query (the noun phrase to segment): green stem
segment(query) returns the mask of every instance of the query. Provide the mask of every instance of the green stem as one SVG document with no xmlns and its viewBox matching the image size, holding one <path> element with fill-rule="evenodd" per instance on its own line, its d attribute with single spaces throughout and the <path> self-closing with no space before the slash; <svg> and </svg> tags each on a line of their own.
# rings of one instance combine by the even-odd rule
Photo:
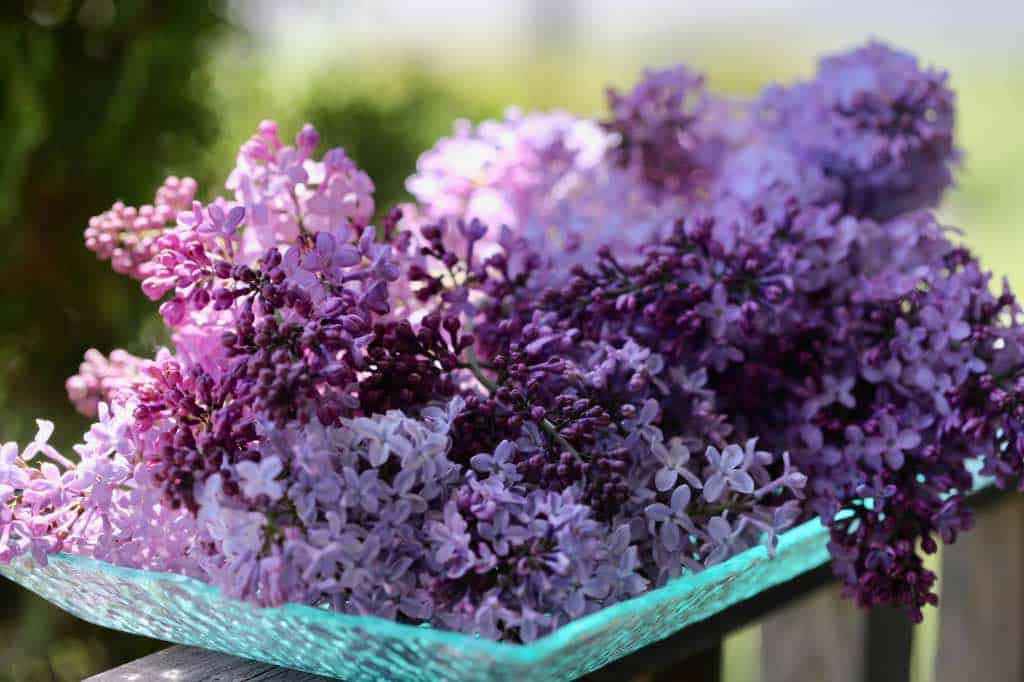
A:
<svg viewBox="0 0 1024 682">
<path fill-rule="evenodd" d="M 541 420 L 540 425 L 544 431 L 554 438 L 556 442 L 572 454 L 577 461 L 583 462 L 584 458 L 560 433 L 555 425 L 546 418 Z"/>
<path fill-rule="evenodd" d="M 493 395 L 500 388 L 484 371 L 477 356 L 472 348 L 467 348 L 465 352 L 466 364 L 477 380 Z M 540 421 L 541 428 L 547 433 L 562 447 L 573 455 L 579 462 L 583 462 L 584 458 L 578 450 L 562 436 L 555 425 L 549 419 L 545 418 Z"/>
<path fill-rule="evenodd" d="M 498 385 L 489 377 L 486 374 L 481 366 L 480 361 L 471 347 L 466 349 L 465 354 L 465 359 L 468 367 L 478 381 L 492 394 L 498 390 Z"/>
</svg>

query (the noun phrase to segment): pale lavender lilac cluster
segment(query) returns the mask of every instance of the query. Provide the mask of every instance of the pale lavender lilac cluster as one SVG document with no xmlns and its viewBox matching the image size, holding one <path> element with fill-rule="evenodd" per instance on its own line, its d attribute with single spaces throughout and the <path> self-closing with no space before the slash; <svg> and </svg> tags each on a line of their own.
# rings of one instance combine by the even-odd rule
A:
<svg viewBox="0 0 1024 682">
<path fill-rule="evenodd" d="M 977 456 L 1002 486 L 1019 486 L 1024 465 L 1024 325 L 1012 294 L 990 294 L 988 274 L 928 211 L 952 180 L 954 103 L 943 73 L 922 69 L 911 55 L 874 43 L 823 61 L 814 79 L 739 102 L 716 97 L 686 68 L 650 72 L 630 93 L 611 92 L 607 120 L 511 110 L 502 121 L 465 124 L 424 154 L 408 186 L 416 202 L 388 212 L 373 226 L 373 182 L 338 148 L 315 158 L 319 135 L 307 125 L 288 146 L 268 121 L 242 146 L 224 196 L 199 204 L 192 182 L 169 179 L 151 210 L 115 207 L 89 224 L 88 246 L 139 280 L 173 332 L 173 345 L 149 360 L 91 351 L 68 391 L 81 410 L 99 415 L 72 462 L 47 444 L 54 425 L 43 421 L 32 444 L 0 448 L 0 561 L 67 550 L 123 565 L 189 574 L 257 604 L 306 603 L 516 641 L 531 641 L 574 619 L 764 543 L 771 552 L 780 533 L 816 515 L 830 528 L 835 570 L 860 604 L 904 606 L 914 618 L 936 595 L 922 556 L 970 525 L 968 461 Z"/>
</svg>

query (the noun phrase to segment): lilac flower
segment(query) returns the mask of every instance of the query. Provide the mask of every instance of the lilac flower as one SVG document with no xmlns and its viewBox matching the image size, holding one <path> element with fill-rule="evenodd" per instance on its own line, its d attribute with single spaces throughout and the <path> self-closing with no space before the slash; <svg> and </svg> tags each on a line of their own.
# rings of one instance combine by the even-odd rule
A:
<svg viewBox="0 0 1024 682">
<path fill-rule="evenodd" d="M 604 124 L 621 138 L 610 154 L 612 162 L 637 174 L 653 188 L 674 193 L 689 193 L 700 187 L 701 177 L 715 166 L 724 133 L 715 120 L 717 104 L 704 89 L 703 77 L 680 66 L 659 71 L 649 70 L 631 92 L 624 94 L 609 89 L 609 106 L 613 118 Z"/>
<path fill-rule="evenodd" d="M 234 206 L 225 214 L 223 209 L 219 205 L 213 204 L 208 208 L 209 218 L 209 226 L 212 233 L 229 237 L 234 236 L 239 226 L 243 222 L 245 215 L 245 208 L 241 206 Z M 202 225 L 198 229 L 203 230 Z"/>
<path fill-rule="evenodd" d="M 880 469 L 882 460 L 893 470 L 901 469 L 905 461 L 905 452 L 919 446 L 921 442 L 920 434 L 916 431 L 909 429 L 901 429 L 897 421 L 890 414 L 882 414 L 879 418 L 879 435 L 867 439 L 865 443 L 865 455 L 869 464 L 876 469 Z"/>
<path fill-rule="evenodd" d="M 81 414 L 91 417 L 96 416 L 99 403 L 112 400 L 120 390 L 130 387 L 132 383 L 140 378 L 147 361 L 119 349 L 112 351 L 108 359 L 95 349 L 91 349 L 86 352 L 78 373 L 67 380 L 65 386 L 70 400 Z"/>
<path fill-rule="evenodd" d="M 742 493 L 751 493 L 754 489 L 754 480 L 744 467 L 746 458 L 744 450 L 736 445 L 728 445 L 721 452 L 713 446 L 708 446 L 705 456 L 708 461 L 707 469 L 710 473 L 705 480 L 703 490 L 703 496 L 706 501 L 712 503 L 718 501 L 727 490 L 733 490 Z"/>
<path fill-rule="evenodd" d="M 74 479 L 70 486 L 73 490 L 82 491 L 89 489 L 89 498 L 91 503 L 103 508 L 109 507 L 113 500 L 115 488 L 129 479 L 130 469 L 127 462 L 123 457 L 116 455 L 112 457 L 101 456 L 87 459 L 74 471 Z"/>
<path fill-rule="evenodd" d="M 487 453 L 479 453 L 470 459 L 470 463 L 473 469 L 481 473 L 485 473 L 502 478 L 512 483 L 518 482 L 522 477 L 518 472 L 513 459 L 517 447 L 512 442 L 505 440 L 498 445 L 493 454 Z"/>
<path fill-rule="evenodd" d="M 903 367 L 897 358 L 891 357 L 882 362 L 880 366 L 873 363 L 870 360 L 863 365 L 861 369 L 862 376 L 868 381 L 872 383 L 880 383 L 884 381 L 891 381 L 897 379 L 903 371 Z"/>
<path fill-rule="evenodd" d="M 304 256 L 302 263 L 303 268 L 313 272 L 326 271 L 332 268 L 344 268 L 353 266 L 359 263 L 361 258 L 359 250 L 350 244 L 344 244 L 338 245 L 336 238 L 329 232 L 318 232 L 315 239 L 315 247 Z"/>
<path fill-rule="evenodd" d="M 135 454 L 137 448 L 132 436 L 129 405 L 115 404 L 112 408 L 105 403 L 100 403 L 98 407 L 98 421 L 92 425 L 84 437 L 84 443 L 74 448 L 83 459 L 89 456 L 103 456 L 111 452 L 123 458 L 130 457 Z"/>
<path fill-rule="evenodd" d="M 381 497 L 383 490 L 382 484 L 379 480 L 377 470 L 371 469 L 358 473 L 352 467 L 347 467 L 343 470 L 344 486 L 342 490 L 341 504 L 345 507 L 350 508 L 361 509 L 369 513 L 375 513 L 379 510 Z"/>
<path fill-rule="evenodd" d="M 41 453 L 53 459 L 61 459 L 54 448 L 47 443 L 55 430 L 54 423 L 47 420 L 36 420 L 38 431 L 32 442 L 27 445 L 23 450 L 20 457 L 25 461 L 31 461 L 37 454 Z"/>
<path fill-rule="evenodd" d="M 17 465 L 19 458 L 19 452 L 17 444 L 13 442 L 8 442 L 0 446 L 0 485 L 7 486 L 9 494 L 18 489 L 24 488 L 28 482 L 28 475 L 26 471 Z"/>
<path fill-rule="evenodd" d="M 446 575 L 451 578 L 458 578 L 470 568 L 472 555 L 469 545 L 470 541 L 466 523 L 453 502 L 449 502 L 444 509 L 444 517 L 443 522 L 432 522 L 430 530 L 430 537 L 437 543 L 437 548 L 434 552 L 434 560 L 439 564 L 446 567 Z"/>
<path fill-rule="evenodd" d="M 769 556 L 773 556 L 777 548 L 777 540 L 782 531 L 792 528 L 797 523 L 802 513 L 799 500 L 791 500 L 772 510 L 771 520 L 767 523 L 750 516 L 743 517 L 757 527 L 764 529 L 767 534 L 765 543 Z"/>
<path fill-rule="evenodd" d="M 783 91 L 773 90 L 762 104 L 768 126 L 783 131 L 801 153 L 809 156 L 827 175 L 840 179 L 845 186 L 843 201 L 854 213 L 885 219 L 919 207 L 934 205 L 952 180 L 950 165 L 960 156 L 953 142 L 953 94 L 946 85 L 946 73 L 920 68 L 914 56 L 875 42 L 859 49 L 821 59 L 815 79 Z"/>
<path fill-rule="evenodd" d="M 953 355 L 952 372 L 953 377 L 956 382 L 962 382 L 966 380 L 970 374 L 976 374 L 984 372 L 986 368 L 985 362 L 980 358 L 975 355 L 969 350 L 966 350 Z"/>
<path fill-rule="evenodd" d="M 114 270 L 140 280 L 146 278 L 148 264 L 158 251 L 158 239 L 163 232 L 174 225 L 177 214 L 191 205 L 197 189 L 195 179 L 170 176 L 157 191 L 153 204 L 136 208 L 117 202 L 106 212 L 90 219 L 85 235 L 86 247 L 103 260 L 109 260 Z"/>
<path fill-rule="evenodd" d="M 971 332 L 970 325 L 966 320 L 962 319 L 962 311 L 956 306 L 945 306 L 941 309 L 933 304 L 923 307 L 919 314 L 921 321 L 931 334 L 930 339 L 930 346 L 938 351 L 943 351 L 949 343 L 958 343 L 967 339 Z"/>
<path fill-rule="evenodd" d="M 780 534 L 816 514 L 828 529 L 836 573 L 860 604 L 899 604 L 916 620 L 934 597 L 935 578 L 920 557 L 970 526 L 968 457 L 981 456 L 982 472 L 1008 488 L 1024 480 L 1024 314 L 1008 287 L 995 294 L 984 268 L 929 211 L 950 183 L 959 152 L 953 142 L 953 97 L 943 73 L 921 67 L 910 54 L 876 43 L 822 60 L 812 81 L 766 88 L 754 101 L 718 99 L 685 67 L 649 72 L 633 90 L 611 93 L 608 120 L 511 110 L 500 120 L 457 124 L 455 133 L 423 154 L 408 187 L 419 203 L 391 212 L 374 228 L 373 181 L 339 148 L 314 158 L 320 135 L 308 124 L 288 144 L 269 120 L 241 147 L 226 186 L 232 196 L 198 203 L 194 181 L 168 178 L 149 207 L 115 206 L 89 223 L 86 246 L 140 282 L 173 334 L 153 360 L 90 351 L 66 389 L 79 411 L 97 416 L 70 460 L 49 443 L 54 425 L 43 420 L 32 443 L 0 446 L 0 561 L 63 551 L 122 565 L 187 574 L 261 606 L 295 602 L 528 642 L 570 621 L 763 543 L 773 553 Z"/>
<path fill-rule="evenodd" d="M 775 460 L 775 456 L 770 452 L 758 449 L 757 444 L 759 438 L 755 437 L 747 440 L 744 446 L 744 465 L 748 471 L 759 471 L 761 468 L 770 466 Z M 787 469 L 789 468 L 789 462 L 787 454 L 783 453 L 783 459 Z"/>
<path fill-rule="evenodd" d="M 244 237 L 243 252 L 254 255 L 277 243 L 291 243 L 299 236 L 300 226 L 314 232 L 359 231 L 368 223 L 374 209 L 372 181 L 339 148 L 328 150 L 320 163 L 311 159 L 312 145 L 319 137 L 311 126 L 304 127 L 298 134 L 295 147 L 282 144 L 279 138 L 276 123 L 264 121 L 255 135 L 241 148 L 236 165 L 225 185 L 234 192 L 236 200 L 245 208 L 249 224 Z"/>
<path fill-rule="evenodd" d="M 694 526 L 687 513 L 691 497 L 690 487 L 684 484 L 674 490 L 672 494 L 670 504 L 656 503 L 649 505 L 645 511 L 646 516 L 650 522 L 659 524 L 658 537 L 665 548 L 671 552 L 679 549 L 682 543 L 682 535 L 681 530 L 688 533 L 693 532 Z"/>
<path fill-rule="evenodd" d="M 951 409 L 949 402 L 946 396 L 952 387 L 952 379 L 949 373 L 944 373 L 937 375 L 932 374 L 928 375 L 924 382 L 918 381 L 918 386 L 932 395 L 936 412 L 944 417 L 950 415 Z"/>
<path fill-rule="evenodd" d="M 723 338 L 731 323 L 739 319 L 740 311 L 737 306 L 729 304 L 725 287 L 720 282 L 712 287 L 710 301 L 702 303 L 697 306 L 696 311 L 708 321 L 710 334 L 715 338 L 719 339 Z"/>
<path fill-rule="evenodd" d="M 474 127 L 466 121 L 457 121 L 453 136 L 442 139 L 419 158 L 416 174 L 407 181 L 407 188 L 420 204 L 405 210 L 409 224 L 422 225 L 437 221 L 472 223 L 474 218 L 493 229 L 475 242 L 474 253 L 489 255 L 502 243 L 497 226 L 507 226 L 509 235 L 522 239 L 523 244 L 542 255 L 561 248 L 563 263 L 587 263 L 602 245 L 621 245 L 623 254 L 633 254 L 674 218 L 675 203 L 669 201 L 657 206 L 643 199 L 646 191 L 641 179 L 606 162 L 614 137 L 595 122 L 557 111 L 525 113 L 510 108 L 501 121 L 484 121 Z M 544 276 L 558 282 L 568 270 L 546 269 Z"/>
<path fill-rule="evenodd" d="M 283 465 L 280 459 L 272 456 L 262 459 L 258 462 L 248 461 L 240 462 L 234 467 L 239 477 L 242 490 L 246 496 L 253 499 L 264 494 L 272 500 L 280 499 L 284 493 L 283 485 L 277 479 L 283 470 Z"/>
<path fill-rule="evenodd" d="M 700 480 L 688 467 L 690 456 L 689 450 L 678 438 L 671 440 L 667 447 L 663 444 L 657 443 L 653 448 L 655 454 L 664 466 L 656 472 L 655 483 L 657 490 L 663 492 L 674 488 L 679 477 L 683 478 L 689 485 L 695 488 L 702 487 Z"/>
<path fill-rule="evenodd" d="M 823 378 L 824 385 L 822 394 L 820 399 L 823 406 L 835 403 L 839 403 L 844 406 L 851 409 L 856 406 L 856 400 L 851 392 L 856 382 L 856 378 L 848 376 L 840 378 L 827 374 Z"/>
<path fill-rule="evenodd" d="M 607 586 L 608 592 L 606 598 L 610 600 L 628 598 L 635 596 L 646 590 L 650 581 L 641 574 L 642 564 L 638 555 L 638 550 L 635 545 L 631 545 L 621 552 L 609 551 L 609 555 L 616 559 L 598 566 L 595 575 L 599 585 Z"/>
<path fill-rule="evenodd" d="M 366 452 L 367 460 L 372 467 L 378 468 L 386 462 L 393 452 L 400 458 L 404 460 L 413 453 L 412 443 L 399 432 L 401 423 L 398 419 L 378 420 L 359 418 L 350 422 L 352 429 L 361 436 L 367 439 L 369 446 Z"/>
<path fill-rule="evenodd" d="M 736 553 L 743 522 L 742 521 L 734 528 L 723 515 L 710 518 L 707 525 L 708 540 L 705 546 L 711 550 L 704 549 L 707 553 L 705 561 L 706 566 L 717 564 Z"/>
<path fill-rule="evenodd" d="M 259 549 L 263 542 L 263 528 L 266 520 L 263 515 L 255 512 L 243 512 L 230 509 L 222 509 L 209 526 L 208 530 L 212 538 L 220 542 L 222 550 L 228 559 L 253 556 Z"/>
</svg>

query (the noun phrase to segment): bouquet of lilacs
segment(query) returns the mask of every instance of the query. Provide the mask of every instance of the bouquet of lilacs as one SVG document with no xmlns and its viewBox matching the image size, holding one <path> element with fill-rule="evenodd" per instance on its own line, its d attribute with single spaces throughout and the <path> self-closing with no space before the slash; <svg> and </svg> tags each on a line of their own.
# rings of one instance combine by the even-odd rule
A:
<svg viewBox="0 0 1024 682">
<path fill-rule="evenodd" d="M 172 177 L 139 209 L 118 203 L 87 226 L 86 246 L 141 285 L 171 331 L 172 344 L 149 359 L 91 351 L 67 388 L 78 409 L 98 418 L 70 459 L 47 444 L 54 425 L 42 420 L 34 442 L 0 449 L 0 561 L 67 551 L 124 566 L 183 573 L 262 606 L 298 602 L 517 641 L 532 641 L 567 622 L 763 543 L 772 551 L 780 533 L 816 515 L 829 528 L 834 570 L 861 605 L 896 604 L 918 619 L 925 604 L 935 603 L 934 577 L 921 558 L 970 526 L 971 459 L 1002 486 L 1019 486 L 1024 465 L 1024 318 L 1008 289 L 997 295 L 976 260 L 930 212 L 950 184 L 959 154 L 953 140 L 953 98 L 944 73 L 922 68 L 911 55 L 874 43 L 821 61 L 814 79 L 738 101 L 717 97 L 686 67 L 650 72 L 629 92 L 611 91 L 605 120 L 511 110 L 499 122 L 463 123 L 422 156 L 408 187 L 416 202 L 375 215 L 372 181 L 338 148 L 315 157 L 319 134 L 307 125 L 288 146 L 269 120 L 241 148 L 222 197 L 200 204 L 194 181 Z"/>
</svg>

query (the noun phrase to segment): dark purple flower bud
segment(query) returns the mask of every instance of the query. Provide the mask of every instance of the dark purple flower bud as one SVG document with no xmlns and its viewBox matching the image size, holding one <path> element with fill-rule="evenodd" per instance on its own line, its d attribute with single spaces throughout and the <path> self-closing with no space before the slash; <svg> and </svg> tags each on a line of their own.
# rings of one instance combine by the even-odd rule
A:
<svg viewBox="0 0 1024 682">
<path fill-rule="evenodd" d="M 388 302 L 388 293 L 386 281 L 378 280 L 365 291 L 360 298 L 360 306 L 368 311 L 383 315 L 390 311 L 390 306 Z"/>
<path fill-rule="evenodd" d="M 301 128 L 296 137 L 296 147 L 304 158 L 310 155 L 319 143 L 320 137 L 315 127 L 308 123 Z"/>
<path fill-rule="evenodd" d="M 226 261 L 218 261 L 214 263 L 214 274 L 221 279 L 226 279 L 231 277 L 232 268 L 231 264 Z"/>
</svg>

